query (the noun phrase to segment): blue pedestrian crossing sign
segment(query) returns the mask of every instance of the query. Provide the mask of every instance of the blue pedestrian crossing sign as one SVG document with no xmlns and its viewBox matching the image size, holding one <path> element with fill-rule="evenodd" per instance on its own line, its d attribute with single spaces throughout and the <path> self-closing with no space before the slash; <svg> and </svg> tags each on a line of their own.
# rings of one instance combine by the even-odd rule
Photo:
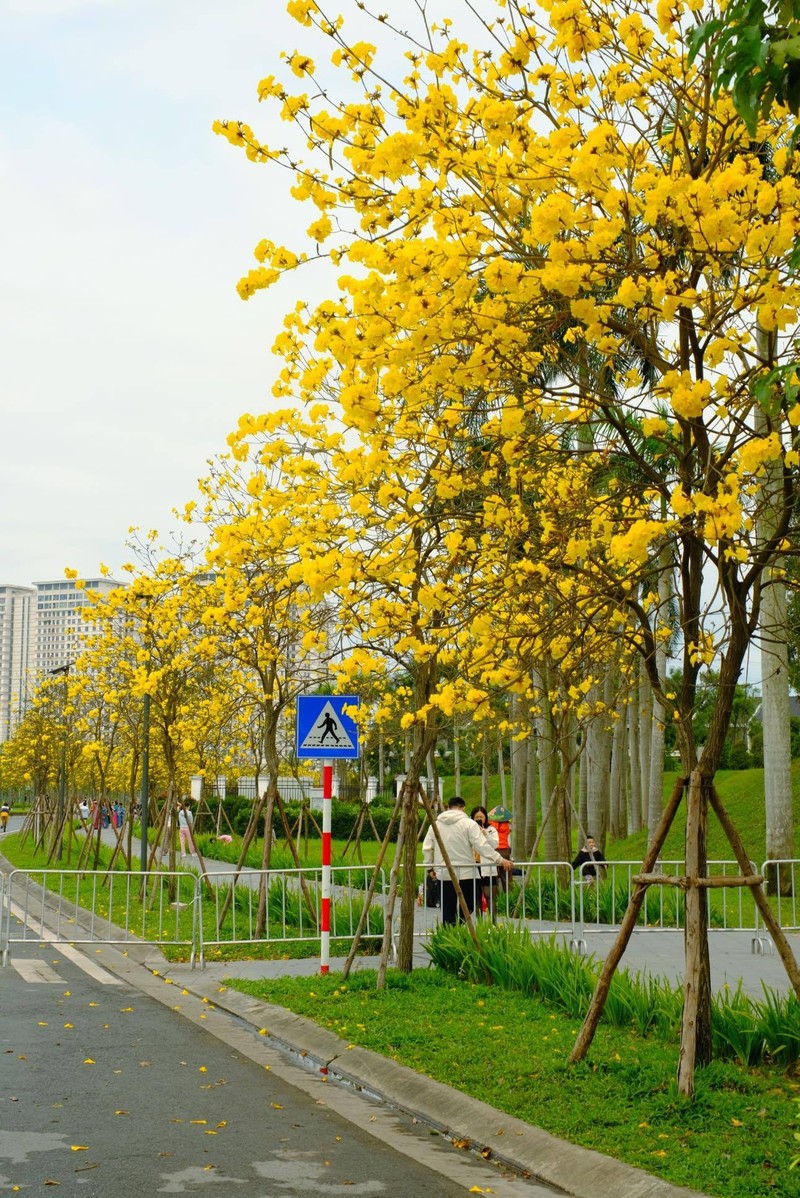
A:
<svg viewBox="0 0 800 1198">
<path fill-rule="evenodd" d="M 351 695 L 298 696 L 296 722 L 296 751 L 298 758 L 358 759 L 359 755 L 358 727 L 353 718 L 344 712 L 344 708 L 359 707 L 359 697 Z"/>
</svg>

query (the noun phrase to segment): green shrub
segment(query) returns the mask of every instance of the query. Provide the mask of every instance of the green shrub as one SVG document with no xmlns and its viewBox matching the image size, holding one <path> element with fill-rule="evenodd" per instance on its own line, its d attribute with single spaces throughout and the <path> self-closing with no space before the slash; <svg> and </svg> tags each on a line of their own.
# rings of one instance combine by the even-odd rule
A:
<svg viewBox="0 0 800 1198">
<path fill-rule="evenodd" d="M 463 925 L 437 927 L 425 946 L 435 965 L 467 981 L 494 984 L 506 989 L 539 995 L 543 1000 L 577 1018 L 584 1018 L 596 985 L 598 968 L 594 957 L 579 957 L 554 939 L 533 938 L 523 929 L 481 921 L 475 925 L 478 949 Z M 786 1066 L 800 1060 L 800 1005 L 794 995 L 782 997 L 764 987 L 765 1000 L 754 1000 L 742 993 L 741 983 L 735 992 L 724 992 L 712 999 L 712 1033 L 716 1057 L 734 1059 L 747 1066 L 771 1060 Z M 663 978 L 630 974 L 623 970 L 615 972 L 606 1000 L 603 1017 L 613 1026 L 634 1028 L 641 1037 L 652 1033 L 663 1039 L 674 1038 L 680 1030 L 683 990 Z"/>
</svg>

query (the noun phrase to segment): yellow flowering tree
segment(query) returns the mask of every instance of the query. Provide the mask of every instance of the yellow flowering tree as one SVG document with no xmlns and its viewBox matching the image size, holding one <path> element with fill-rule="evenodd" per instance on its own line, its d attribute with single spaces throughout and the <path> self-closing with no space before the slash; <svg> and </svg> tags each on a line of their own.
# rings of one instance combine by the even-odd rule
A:
<svg viewBox="0 0 800 1198">
<path fill-rule="evenodd" d="M 270 76 L 258 93 L 307 143 L 277 149 L 237 122 L 218 122 L 216 129 L 257 163 L 282 163 L 295 173 L 295 196 L 314 210 L 311 254 L 262 241 L 256 249 L 257 266 L 239 284 L 245 299 L 323 251 L 339 269 L 337 297 L 312 307 L 299 302 L 275 344 L 283 362 L 275 393 L 310 402 L 326 391 L 338 401 L 340 420 L 360 442 L 351 452 L 355 469 L 382 484 L 387 459 L 411 482 L 387 491 L 382 528 L 415 521 L 407 500 L 417 484 L 416 459 L 431 467 L 425 488 L 457 498 L 486 533 L 456 550 L 460 578 L 495 586 L 506 627 L 524 620 L 526 638 L 599 636 L 600 621 L 642 656 L 653 692 L 675 725 L 683 772 L 692 779 L 687 857 L 691 942 L 680 1085 L 691 1091 L 694 1063 L 710 1058 L 710 993 L 704 901 L 706 812 L 710 801 L 726 822 L 713 786 L 738 677 L 758 619 L 764 575 L 792 532 L 800 408 L 787 334 L 796 327 L 800 289 L 785 260 L 800 225 L 796 164 L 780 111 L 749 133 L 726 96 L 712 96 L 701 57 L 690 65 L 686 41 L 691 27 L 717 13 L 713 0 L 659 0 L 655 15 L 643 0 L 486 3 L 473 7 L 483 24 L 471 49 L 446 15 L 409 33 L 406 76 L 387 84 L 375 45 L 348 42 L 344 26 L 313 0 L 300 0 L 289 8 L 319 43 L 328 40 L 343 86 L 323 82 L 306 50 L 286 56 L 304 91 Z M 682 663 L 680 692 L 668 698 L 660 646 L 670 632 L 658 575 L 676 576 Z M 702 757 L 691 730 L 698 673 L 717 663 L 721 684 Z M 522 674 L 502 625 L 498 638 L 483 637 L 482 669 Z M 777 463 L 781 474 L 768 537 L 754 535 L 765 467 Z M 427 613 L 449 612 L 451 576 L 436 562 L 436 581 L 425 581 Z M 662 472 L 647 458 L 637 431 L 661 444 L 674 467 Z M 467 471 L 446 451 L 467 428 L 475 451 Z M 380 603 L 367 616 L 384 641 L 399 634 Z M 653 860 L 682 794 L 678 791 L 650 847 Z M 425 686 L 412 720 L 425 720 L 437 693 Z M 523 576 L 541 580 L 548 600 L 520 592 Z M 614 456 L 635 464 L 627 479 L 608 468 Z M 374 529 L 375 509 L 361 506 L 366 529 Z M 747 855 L 726 823 L 744 868 Z M 462 634 L 474 644 L 480 630 L 474 624 Z M 376 37 L 393 22 L 376 17 Z M 769 334 L 765 354 L 756 330 Z"/>
</svg>

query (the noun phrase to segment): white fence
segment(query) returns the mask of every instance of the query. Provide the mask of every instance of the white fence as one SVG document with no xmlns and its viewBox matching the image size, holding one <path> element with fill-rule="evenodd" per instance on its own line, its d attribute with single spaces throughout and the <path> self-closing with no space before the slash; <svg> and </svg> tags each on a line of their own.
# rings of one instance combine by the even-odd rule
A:
<svg viewBox="0 0 800 1198">
<path fill-rule="evenodd" d="M 2 895 L 0 943 L 5 964 L 13 945 L 55 941 L 78 945 L 99 944 L 124 945 L 139 942 L 155 942 L 162 946 L 177 946 L 187 949 L 193 965 L 198 937 L 199 911 L 197 878 L 191 873 L 154 871 L 147 875 L 145 884 L 140 871 L 85 871 L 46 869 L 42 870 L 14 870 L 6 877 Z"/>
<path fill-rule="evenodd" d="M 207 950 L 215 949 L 222 953 L 232 946 L 258 943 L 289 944 L 320 940 L 322 868 L 248 870 L 237 875 L 235 870 L 216 872 L 201 877 L 198 957 L 203 964 Z M 331 905 L 330 934 L 332 940 L 352 940 L 356 931 L 373 871 L 370 866 L 334 866 L 331 871 Z M 383 906 L 386 887 L 385 874 L 381 869 L 370 913 L 363 934 L 366 941 L 380 939 L 383 934 Z"/>
<path fill-rule="evenodd" d="M 235 947 L 260 944 L 297 945 L 320 941 L 321 867 L 307 869 L 222 871 L 199 875 L 186 871 L 148 873 L 145 891 L 139 871 L 16 870 L 0 879 L 0 954 L 4 965 L 15 945 L 50 940 L 80 944 L 150 943 L 184 949 L 193 963 L 203 963 L 208 952 L 233 958 Z M 534 936 L 563 936 L 573 950 L 586 952 L 586 935 L 617 931 L 642 864 L 631 860 L 588 864 L 576 875 L 567 861 L 515 863 L 513 875 L 502 874 L 496 879 L 474 879 L 476 916 L 514 922 Z M 772 950 L 749 887 L 710 889 L 707 894 L 710 930 L 752 932 L 752 952 Z M 352 943 L 365 901 L 373 867 L 350 865 L 332 869 L 331 938 Z M 779 923 L 786 931 L 800 931 L 800 860 L 766 861 L 758 872 L 771 880 L 772 904 Z M 676 886 L 650 886 L 634 932 L 680 930 L 684 927 L 684 897 Z M 422 865 L 417 871 L 418 903 L 415 912 L 415 937 L 426 937 L 441 920 L 442 879 L 430 880 Z M 374 946 L 381 937 L 389 882 L 381 870 L 363 935 Z M 709 876 L 739 875 L 737 862 L 709 861 Z M 656 868 L 667 875 L 680 875 L 685 867 L 680 860 L 662 860 Z M 398 928 L 396 920 L 391 934 L 394 944 Z M 598 877 L 586 873 L 595 867 Z"/>
</svg>

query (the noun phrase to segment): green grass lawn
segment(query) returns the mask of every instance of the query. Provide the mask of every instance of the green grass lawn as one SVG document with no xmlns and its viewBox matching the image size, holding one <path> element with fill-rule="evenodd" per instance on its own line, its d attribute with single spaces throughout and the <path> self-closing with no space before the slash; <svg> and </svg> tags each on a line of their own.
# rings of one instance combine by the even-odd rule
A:
<svg viewBox="0 0 800 1198">
<path fill-rule="evenodd" d="M 675 1184 L 693 1187 L 720 1198 L 759 1198 L 800 1195 L 800 1170 L 789 1172 L 789 1164 L 799 1147 L 793 1139 L 800 1101 L 800 1081 L 775 1069 L 748 1069 L 729 1062 L 716 1062 L 698 1074 L 697 1095 L 691 1104 L 677 1095 L 674 1079 L 678 1045 L 639 1037 L 631 1031 L 601 1026 L 587 1061 L 573 1067 L 566 1063 L 579 1023 L 530 996 L 460 981 L 437 969 L 405 976 L 392 972 L 385 992 L 376 991 L 373 971 L 360 971 L 343 984 L 340 976 L 262 981 L 229 980 L 229 986 L 314 1019 L 346 1040 L 383 1054 L 556 1135 L 640 1167 Z"/>
</svg>

